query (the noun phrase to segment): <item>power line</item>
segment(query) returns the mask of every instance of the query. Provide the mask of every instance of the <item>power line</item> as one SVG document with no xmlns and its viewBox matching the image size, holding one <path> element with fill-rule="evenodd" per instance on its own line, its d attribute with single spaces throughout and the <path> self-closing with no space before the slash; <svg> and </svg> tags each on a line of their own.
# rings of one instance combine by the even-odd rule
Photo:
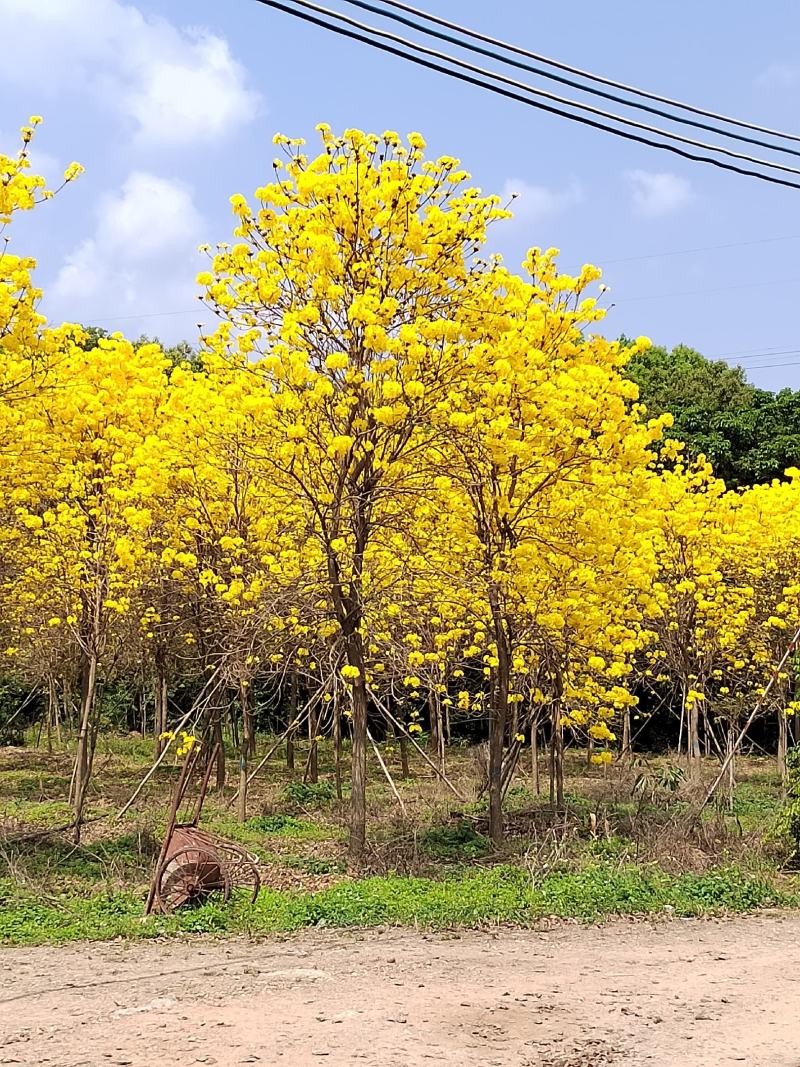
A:
<svg viewBox="0 0 800 1067">
<path fill-rule="evenodd" d="M 574 75 L 647 99 L 745 129 L 800 143 L 800 135 L 790 134 L 724 115 L 589 72 L 457 24 L 397 0 L 381 0 L 385 5 L 408 13 L 471 38 L 537 61 Z M 375 10 L 362 0 L 343 0 L 356 6 Z M 395 17 L 384 11 L 386 17 Z"/>
<path fill-rule="evenodd" d="M 762 364 L 761 361 L 767 359 L 774 359 L 785 356 L 800 356 L 800 348 L 795 348 L 776 351 L 767 351 L 747 356 L 742 356 L 716 357 L 732 360 L 746 369 L 756 369 Z"/>
<path fill-rule="evenodd" d="M 504 64 L 571 87 L 580 91 L 635 109 L 659 116 L 673 122 L 705 130 L 727 138 L 759 146 L 769 150 L 800 157 L 798 149 L 770 143 L 761 139 L 723 129 L 715 125 L 671 113 L 663 109 L 628 99 L 618 94 L 582 84 L 575 80 L 520 60 L 501 55 L 494 49 L 501 48 L 568 71 L 569 67 L 543 56 L 478 33 L 468 28 L 394 0 L 383 0 L 383 6 L 363 0 L 343 0 L 348 4 L 402 24 L 416 31 Z M 681 108 L 688 107 L 692 112 L 742 128 L 761 129 L 739 121 L 665 99 L 671 106 Z M 423 19 L 436 25 L 443 26 L 467 37 L 491 43 L 494 47 L 488 48 L 462 40 L 450 33 L 437 30 L 422 24 L 417 19 Z M 588 73 L 575 71 L 582 77 L 613 86 L 617 84 Z M 800 136 L 774 131 L 762 131 L 792 141 L 800 141 Z M 619 85 L 624 91 L 654 99 L 659 98 L 634 88 Z M 415 18 L 406 17 L 386 7 L 413 13 Z"/>
<path fill-rule="evenodd" d="M 664 150 L 693 161 L 707 163 L 719 168 L 789 188 L 800 189 L 800 183 L 727 162 L 654 140 L 650 137 L 615 128 L 597 120 L 577 115 L 560 107 L 538 101 L 484 79 L 486 77 L 521 89 L 525 92 L 556 101 L 605 117 L 622 124 L 758 165 L 789 173 L 800 173 L 793 168 L 747 156 L 636 122 L 575 101 L 565 99 L 437 52 L 395 35 L 369 27 L 306 0 L 295 0 L 304 8 L 319 12 L 365 30 L 367 34 L 337 25 L 315 15 L 274 0 L 256 0 L 263 4 L 339 35 L 346 37 L 418 65 L 538 109 L 628 140 Z M 434 56 L 461 68 L 479 73 L 482 77 L 467 74 L 379 41 L 375 37 L 394 40 L 421 53 Z"/>
<path fill-rule="evenodd" d="M 772 348 L 749 349 L 735 350 L 730 352 L 710 354 L 707 358 L 714 359 L 725 359 L 737 357 L 745 359 L 767 357 L 772 358 L 783 355 L 800 353 L 800 348 L 783 348 L 779 345 Z"/>
<path fill-rule="evenodd" d="M 710 294 L 729 291 L 757 288 L 777 287 L 787 285 L 800 285 L 800 278 L 795 279 L 781 279 L 772 281 L 740 283 L 732 285 L 675 292 L 625 297 L 613 303 L 618 304 L 670 298 Z"/>
<path fill-rule="evenodd" d="M 784 368 L 800 366 L 800 361 L 793 361 L 789 362 L 776 363 L 768 364 L 764 364 L 751 368 L 743 368 L 750 370 L 758 370 L 778 368 Z"/>
<path fill-rule="evenodd" d="M 800 234 L 796 235 L 784 235 L 738 242 L 734 242 L 683 249 L 611 259 L 602 259 L 603 265 L 611 265 L 653 259 L 665 258 L 710 251 L 723 250 L 800 239 Z"/>
</svg>

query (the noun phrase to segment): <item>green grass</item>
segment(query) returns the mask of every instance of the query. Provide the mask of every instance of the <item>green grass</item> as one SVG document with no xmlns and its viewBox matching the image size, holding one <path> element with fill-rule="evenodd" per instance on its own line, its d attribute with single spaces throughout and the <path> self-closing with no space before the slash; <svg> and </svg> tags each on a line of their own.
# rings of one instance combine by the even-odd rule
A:
<svg viewBox="0 0 800 1067">
<path fill-rule="evenodd" d="M 226 905 L 214 903 L 173 916 L 142 919 L 142 896 L 131 892 L 113 892 L 83 897 L 65 894 L 44 899 L 10 881 L 0 882 L 0 942 L 7 944 L 32 944 L 116 938 L 144 938 L 184 932 L 261 935 L 313 926 L 362 927 L 387 924 L 435 929 L 502 924 L 528 925 L 545 916 L 573 917 L 590 922 L 614 914 L 652 914 L 668 910 L 682 916 L 744 911 L 765 906 L 795 906 L 800 899 L 794 882 L 782 888 L 766 877 L 749 874 L 731 867 L 673 877 L 657 867 L 593 863 L 578 871 L 549 874 L 536 885 L 521 867 L 500 866 L 437 880 L 394 876 L 345 881 L 315 893 L 263 890 L 252 907 L 239 895 Z"/>
</svg>

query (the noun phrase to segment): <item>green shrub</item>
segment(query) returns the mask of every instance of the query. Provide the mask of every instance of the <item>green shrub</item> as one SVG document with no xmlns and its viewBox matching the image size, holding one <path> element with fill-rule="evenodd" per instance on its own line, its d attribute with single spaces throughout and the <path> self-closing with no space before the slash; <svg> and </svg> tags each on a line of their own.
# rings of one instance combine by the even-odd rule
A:
<svg viewBox="0 0 800 1067">
<path fill-rule="evenodd" d="M 454 826 L 434 827 L 424 832 L 420 838 L 420 850 L 431 857 L 439 860 L 460 862 L 485 855 L 490 849 L 490 842 L 484 835 L 477 833 L 469 820 L 462 820 Z"/>
<path fill-rule="evenodd" d="M 307 783 L 299 781 L 293 781 L 285 786 L 281 793 L 282 800 L 303 808 L 320 807 L 336 798 L 336 791 L 334 785 L 327 781 L 320 781 L 316 783 Z"/>
</svg>

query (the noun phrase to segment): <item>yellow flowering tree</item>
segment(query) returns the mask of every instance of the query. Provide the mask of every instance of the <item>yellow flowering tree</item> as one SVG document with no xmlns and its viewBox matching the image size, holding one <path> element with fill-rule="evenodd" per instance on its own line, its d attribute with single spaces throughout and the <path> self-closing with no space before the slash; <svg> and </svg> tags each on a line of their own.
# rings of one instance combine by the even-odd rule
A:
<svg viewBox="0 0 800 1067">
<path fill-rule="evenodd" d="M 287 147 L 287 162 L 276 161 L 275 181 L 257 190 L 253 208 L 242 196 L 232 198 L 238 242 L 213 256 L 212 271 L 200 277 L 210 303 L 226 321 L 208 345 L 219 358 L 235 361 L 263 384 L 260 401 L 265 439 L 259 462 L 281 494 L 297 502 L 322 563 L 321 584 L 346 657 L 342 671 L 352 698 L 351 863 L 361 863 L 365 846 L 368 686 L 371 669 L 365 618 L 375 570 L 381 566 L 381 532 L 390 514 L 395 525 L 404 519 L 396 501 L 425 489 L 416 458 L 424 447 L 432 412 L 449 397 L 469 370 L 468 353 L 484 330 L 480 306 L 488 269 L 472 253 L 484 242 L 488 222 L 502 214 L 494 197 L 483 197 L 465 185 L 466 176 L 451 157 L 423 164 L 423 140 L 412 134 L 406 147 L 393 132 L 377 138 L 351 130 L 338 138 L 321 126 L 322 153 L 310 160 L 299 151 L 301 142 L 277 139 Z"/>
</svg>

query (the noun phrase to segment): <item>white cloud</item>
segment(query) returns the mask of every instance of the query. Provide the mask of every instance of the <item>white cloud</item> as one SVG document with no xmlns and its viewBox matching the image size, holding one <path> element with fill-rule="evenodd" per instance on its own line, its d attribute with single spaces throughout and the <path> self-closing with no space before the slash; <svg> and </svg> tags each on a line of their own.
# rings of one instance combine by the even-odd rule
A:
<svg viewBox="0 0 800 1067">
<path fill-rule="evenodd" d="M 634 212 L 641 217 L 653 219 L 669 215 L 687 206 L 694 199 L 690 182 L 681 176 L 666 172 L 652 172 L 641 170 L 626 171 L 625 178 L 631 190 Z"/>
<path fill-rule="evenodd" d="M 135 328 L 156 333 L 163 323 L 152 314 L 192 308 L 197 291 L 193 280 L 202 263 L 197 248 L 203 236 L 204 222 L 194 204 L 191 190 L 182 183 L 142 172 L 133 172 L 116 195 L 106 197 L 99 206 L 94 232 L 67 256 L 47 297 L 50 317 L 72 321 L 95 321 L 116 328 L 115 320 L 144 316 Z M 196 319 L 190 314 L 169 327 L 188 327 L 205 317 L 198 303 Z M 133 334 L 126 320 L 119 325 Z"/>
<path fill-rule="evenodd" d="M 244 69 L 234 58 L 225 39 L 201 27 L 178 27 L 162 17 L 144 15 L 136 6 L 113 0 L 0 0 L 0 16 L 6 40 L 14 44 L 4 50 L 0 78 L 33 90 L 37 95 L 78 92 L 90 94 L 100 108 L 110 108 L 130 121 L 141 141 L 156 144 L 201 142 L 218 138 L 231 128 L 252 120 L 260 107 L 260 96 L 248 87 Z"/>
<path fill-rule="evenodd" d="M 501 195 L 502 204 L 506 203 L 514 198 L 510 208 L 516 220 L 532 224 L 538 223 L 551 218 L 561 213 L 569 207 L 583 202 L 583 193 L 578 183 L 574 181 L 568 186 L 562 189 L 553 189 L 545 186 L 532 184 L 520 179 L 510 179 L 505 182 Z"/>
<path fill-rule="evenodd" d="M 757 85 L 767 88 L 787 89 L 800 85 L 800 66 L 786 63 L 774 63 L 759 74 L 755 80 Z"/>
</svg>

